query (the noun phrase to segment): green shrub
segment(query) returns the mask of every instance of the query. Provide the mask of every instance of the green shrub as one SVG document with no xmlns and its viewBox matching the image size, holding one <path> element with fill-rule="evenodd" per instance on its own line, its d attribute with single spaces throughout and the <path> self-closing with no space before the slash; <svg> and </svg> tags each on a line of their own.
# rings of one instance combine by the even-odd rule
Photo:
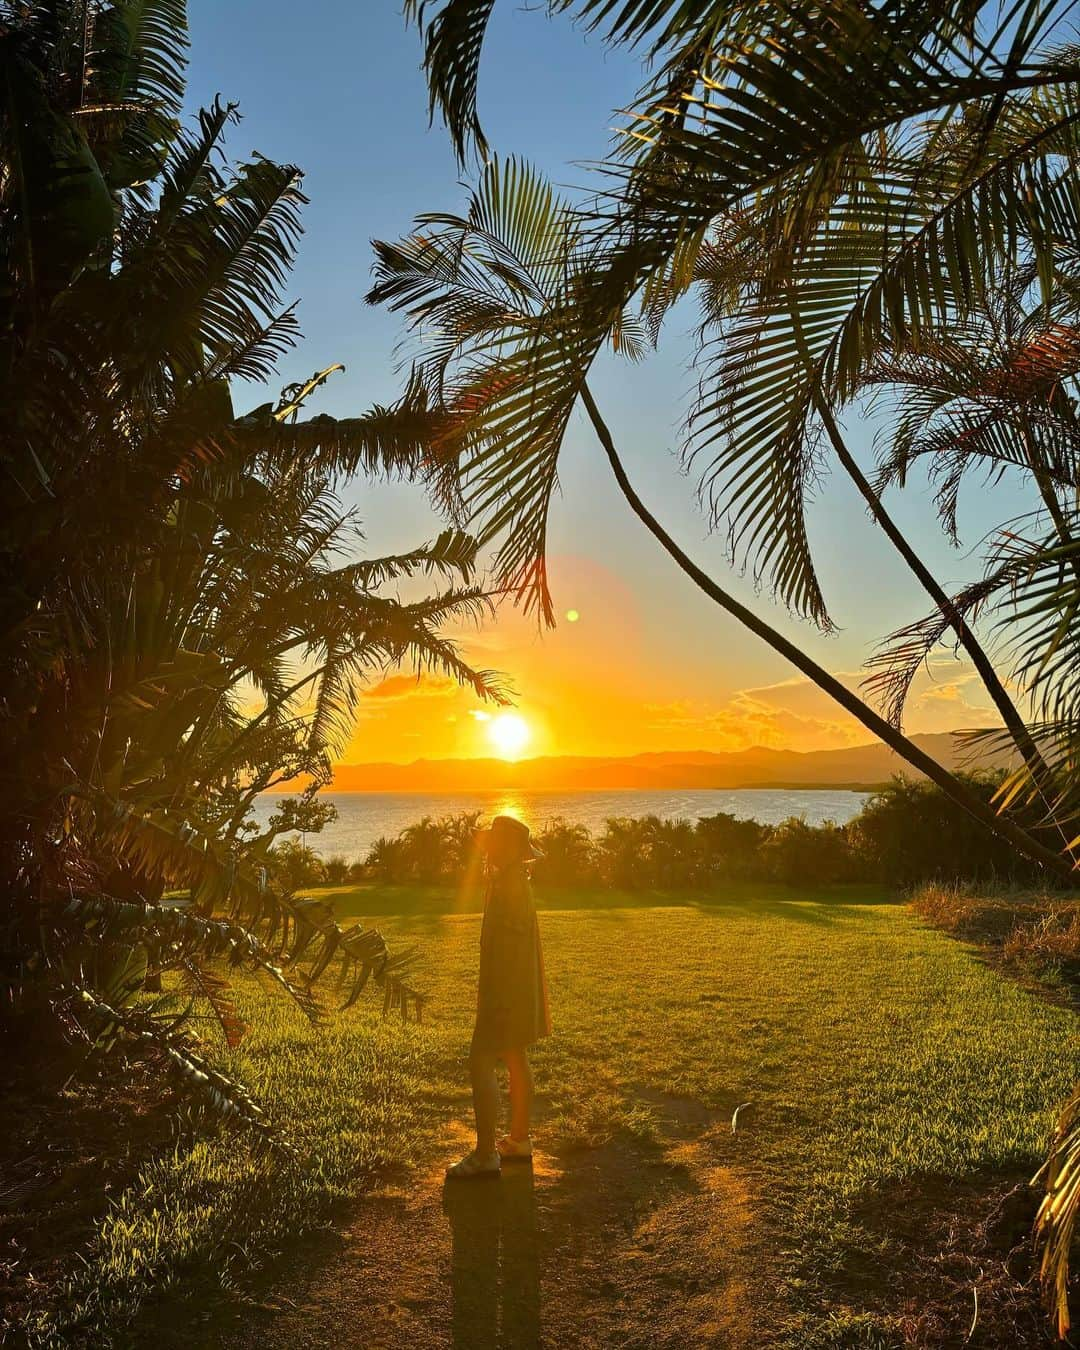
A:
<svg viewBox="0 0 1080 1350">
<path fill-rule="evenodd" d="M 350 865 L 347 859 L 339 854 L 326 859 L 323 865 L 324 876 L 327 884 L 340 885 L 348 881 L 350 870 Z"/>
<path fill-rule="evenodd" d="M 596 880 L 596 861 L 594 844 L 589 830 L 581 824 L 573 824 L 560 818 L 554 818 L 536 836 L 536 844 L 543 855 L 533 863 L 533 879 L 542 884 L 565 886 Z"/>
<path fill-rule="evenodd" d="M 463 876 L 475 854 L 475 836 L 479 827 L 480 812 L 466 812 L 437 818 L 427 816 L 403 830 L 394 838 L 380 837 L 370 847 L 365 862 L 368 875 L 377 880 L 393 884 L 416 883 L 429 885 L 455 880 Z"/>
<path fill-rule="evenodd" d="M 903 887 L 926 881 L 993 881 L 1020 883 L 1040 880 L 1040 870 L 968 814 L 932 783 L 896 777 L 869 800 L 851 826 L 857 851 L 868 874 Z M 965 784 L 988 802 L 992 800 L 1000 783 L 1000 775 L 964 775 Z"/>
<path fill-rule="evenodd" d="M 688 890 L 733 880 L 770 880 L 790 885 L 825 886 L 841 882 L 880 881 L 899 887 L 935 882 L 946 889 L 961 878 L 980 883 L 1046 884 L 1043 875 L 959 808 L 935 785 L 898 778 L 872 796 L 857 817 L 843 827 L 830 821 L 814 826 L 795 816 L 775 826 L 721 812 L 692 821 L 657 817 L 609 817 L 598 834 L 563 818 L 552 819 L 534 835 L 543 856 L 533 864 L 533 878 L 540 885 L 566 886 L 595 884 L 620 890 Z M 364 867 L 349 870 L 350 881 L 368 877 L 388 883 L 444 884 L 462 879 L 474 859 L 473 839 L 481 818 L 476 812 L 438 818 L 425 817 L 393 838 L 381 837 L 370 847 Z M 989 801 L 993 798 L 999 780 L 983 776 L 967 780 Z M 955 897 L 946 908 L 956 909 Z"/>
<path fill-rule="evenodd" d="M 851 879 L 859 873 L 858 861 L 853 854 L 847 830 L 830 821 L 816 827 L 808 825 L 802 818 L 792 817 L 780 824 L 762 843 L 761 851 L 769 876 L 790 885 L 825 885 Z"/>
<path fill-rule="evenodd" d="M 698 819 L 696 827 L 697 842 L 707 874 L 718 879 L 743 879 L 760 877 L 764 871 L 762 848 L 773 833 L 773 827 L 754 820 L 740 819 L 729 813 L 719 813 Z"/>
<path fill-rule="evenodd" d="M 297 840 L 283 840 L 272 848 L 269 855 L 274 871 L 288 889 L 294 892 L 309 887 L 324 884 L 328 879 L 326 868 L 315 849 Z"/>
<path fill-rule="evenodd" d="M 374 880 L 391 884 L 401 884 L 409 879 L 409 868 L 408 849 L 402 837 L 393 838 L 381 835 L 371 846 L 366 857 L 365 868 L 366 874 Z"/>
</svg>

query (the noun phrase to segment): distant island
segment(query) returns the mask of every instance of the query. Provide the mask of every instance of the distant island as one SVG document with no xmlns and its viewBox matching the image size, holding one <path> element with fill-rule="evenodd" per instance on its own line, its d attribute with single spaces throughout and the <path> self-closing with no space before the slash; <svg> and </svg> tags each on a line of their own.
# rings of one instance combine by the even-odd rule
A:
<svg viewBox="0 0 1080 1350">
<path fill-rule="evenodd" d="M 898 773 L 921 776 L 885 746 L 876 742 L 836 750 L 803 752 L 755 747 L 735 752 L 684 751 L 643 753 L 626 757 L 547 756 L 510 761 L 494 758 L 419 759 L 409 763 L 338 764 L 329 793 L 390 791 L 445 792 L 510 789 L 544 791 L 633 789 L 844 788 L 863 790 L 880 785 Z M 976 767 L 968 750 L 949 733 L 912 736 L 912 740 L 946 767 Z M 1004 756 L 983 756 L 976 763 L 981 768 L 1004 767 Z M 295 785 L 285 784 L 279 790 L 295 790 Z"/>
</svg>

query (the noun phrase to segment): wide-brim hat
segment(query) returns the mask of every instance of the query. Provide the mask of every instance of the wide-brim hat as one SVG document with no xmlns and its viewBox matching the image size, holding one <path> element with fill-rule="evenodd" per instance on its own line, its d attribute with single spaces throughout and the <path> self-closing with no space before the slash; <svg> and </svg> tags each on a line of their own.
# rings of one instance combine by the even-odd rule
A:
<svg viewBox="0 0 1080 1350">
<path fill-rule="evenodd" d="M 509 815 L 499 815 L 494 818 L 488 828 L 479 830 L 475 836 L 478 846 L 485 851 L 490 841 L 499 840 L 516 844 L 523 859 L 543 857 L 542 851 L 537 848 L 531 838 L 530 830 L 524 823 Z"/>
</svg>

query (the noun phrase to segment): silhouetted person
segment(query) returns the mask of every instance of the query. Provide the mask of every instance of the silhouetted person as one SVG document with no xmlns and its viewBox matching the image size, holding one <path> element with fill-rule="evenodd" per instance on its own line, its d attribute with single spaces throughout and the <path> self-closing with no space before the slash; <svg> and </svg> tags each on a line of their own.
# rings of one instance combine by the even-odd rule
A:
<svg viewBox="0 0 1080 1350">
<path fill-rule="evenodd" d="M 530 1117 L 534 1085 L 526 1048 L 550 1033 L 551 1025 L 539 927 L 525 864 L 538 853 L 531 843 L 529 829 L 511 816 L 497 816 L 489 829 L 478 833 L 477 842 L 485 857 L 488 881 L 482 929 L 476 1022 L 469 1055 L 477 1139 L 475 1150 L 446 1170 L 449 1181 L 492 1179 L 500 1175 L 501 1161 L 531 1159 Z M 499 1099 L 496 1066 L 501 1058 L 509 1070 L 511 1117 L 509 1135 L 496 1142 Z"/>
</svg>

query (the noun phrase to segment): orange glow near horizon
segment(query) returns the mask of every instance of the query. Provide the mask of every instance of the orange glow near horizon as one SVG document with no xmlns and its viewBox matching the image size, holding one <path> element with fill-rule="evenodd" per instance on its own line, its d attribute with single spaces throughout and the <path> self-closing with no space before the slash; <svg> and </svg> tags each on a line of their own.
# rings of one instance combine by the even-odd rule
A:
<svg viewBox="0 0 1080 1350">
<path fill-rule="evenodd" d="M 741 633 L 700 624 L 687 631 L 668 632 L 670 613 L 662 606 L 646 607 L 625 577 L 593 559 L 562 554 L 549 560 L 559 622 L 553 629 L 539 629 L 534 615 L 505 604 L 493 623 L 447 633 L 473 668 L 501 674 L 513 703 L 504 707 L 477 699 L 476 690 L 440 672 L 393 670 L 364 690 L 353 735 L 336 758 L 341 766 L 495 759 L 510 767 L 536 757 L 623 757 L 648 752 L 737 752 L 754 747 L 808 751 L 834 750 L 869 741 L 869 734 L 811 682 L 757 658 Z M 996 723 L 993 710 L 983 706 L 977 681 L 966 666 L 944 659 L 920 674 L 912 691 L 911 729 L 922 734 Z M 859 687 L 862 671 L 856 663 L 833 672 L 853 691 Z"/>
</svg>

